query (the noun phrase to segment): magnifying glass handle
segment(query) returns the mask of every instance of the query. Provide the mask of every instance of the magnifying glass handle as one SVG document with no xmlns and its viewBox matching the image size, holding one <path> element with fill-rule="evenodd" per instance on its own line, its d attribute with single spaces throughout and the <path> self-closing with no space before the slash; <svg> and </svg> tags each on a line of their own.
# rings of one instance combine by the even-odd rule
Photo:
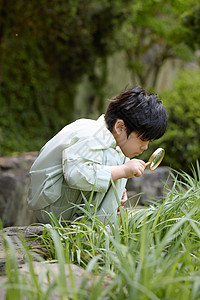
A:
<svg viewBox="0 0 200 300">
<path fill-rule="evenodd" d="M 145 163 L 145 166 L 151 165 L 149 164 L 152 162 L 149 162 Z"/>
</svg>

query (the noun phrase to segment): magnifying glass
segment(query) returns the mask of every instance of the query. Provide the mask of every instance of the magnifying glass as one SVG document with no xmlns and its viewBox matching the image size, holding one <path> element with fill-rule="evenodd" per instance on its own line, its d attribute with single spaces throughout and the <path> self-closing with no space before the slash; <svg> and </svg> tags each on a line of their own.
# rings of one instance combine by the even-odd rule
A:
<svg viewBox="0 0 200 300">
<path fill-rule="evenodd" d="M 153 152 L 153 153 L 150 157 L 147 163 L 146 164 L 150 170 L 153 170 L 157 168 L 163 159 L 165 154 L 165 150 L 162 148 L 158 148 L 158 149 Z"/>
</svg>

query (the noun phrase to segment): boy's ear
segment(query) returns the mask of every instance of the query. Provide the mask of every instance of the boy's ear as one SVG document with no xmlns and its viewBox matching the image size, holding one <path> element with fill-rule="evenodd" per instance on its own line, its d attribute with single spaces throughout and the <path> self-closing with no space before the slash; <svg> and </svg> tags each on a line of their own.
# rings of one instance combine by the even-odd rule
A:
<svg viewBox="0 0 200 300">
<path fill-rule="evenodd" d="M 115 132 L 119 135 L 126 129 L 125 126 L 124 121 L 121 119 L 117 119 L 115 123 L 114 128 Z"/>
</svg>

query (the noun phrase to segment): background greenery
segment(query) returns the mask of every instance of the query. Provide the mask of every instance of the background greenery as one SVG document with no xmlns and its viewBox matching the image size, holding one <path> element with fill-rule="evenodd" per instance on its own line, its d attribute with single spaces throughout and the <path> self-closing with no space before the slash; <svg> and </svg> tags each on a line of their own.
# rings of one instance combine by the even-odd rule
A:
<svg viewBox="0 0 200 300">
<path fill-rule="evenodd" d="M 198 136 L 198 127 L 200 123 L 199 100 L 200 89 L 199 84 L 199 72 L 198 57 L 194 52 L 199 49 L 200 9 L 198 0 L 176 0 L 172 1 L 156 0 L 137 0 L 133 1 L 111 0 L 69 0 L 65 1 L 57 0 L 40 0 L 32 2 L 23 0 L 13 1 L 0 0 L 0 140 L 1 144 L 0 155 L 9 155 L 17 152 L 28 151 L 38 151 L 46 141 L 65 125 L 79 117 L 95 117 L 105 111 L 107 104 L 106 99 L 128 87 L 139 84 L 152 91 L 158 90 L 165 104 L 169 114 L 169 125 L 166 137 L 162 142 L 168 153 L 164 162 L 175 168 L 184 167 L 199 158 L 198 150 L 200 143 Z M 195 70 L 190 76 L 187 70 L 175 84 L 172 70 L 167 73 L 166 65 L 169 61 L 173 62 L 171 69 L 178 64 L 180 69 L 187 62 L 195 61 Z M 171 89 L 163 91 L 164 86 Z M 124 77 L 124 72 L 129 75 Z"/>
</svg>

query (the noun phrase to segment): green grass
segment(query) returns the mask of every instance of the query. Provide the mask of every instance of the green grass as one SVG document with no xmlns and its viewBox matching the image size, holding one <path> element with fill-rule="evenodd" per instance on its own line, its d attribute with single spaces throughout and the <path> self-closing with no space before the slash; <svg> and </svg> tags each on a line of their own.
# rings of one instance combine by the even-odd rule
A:
<svg viewBox="0 0 200 300">
<path fill-rule="evenodd" d="M 84 218 L 67 226 L 62 220 L 57 220 L 53 214 L 49 214 L 51 222 L 43 232 L 41 246 L 48 250 L 48 260 L 52 262 L 58 262 L 59 274 L 55 276 L 48 263 L 48 273 L 54 277 L 48 287 L 44 288 L 44 275 L 36 276 L 34 270 L 30 252 L 24 242 L 20 245 L 27 258 L 31 275 L 26 277 L 18 271 L 14 248 L 10 240 L 5 236 L 5 241 L 7 257 L 7 280 L 4 284 L 7 290 L 7 299 L 32 299 L 50 299 L 53 292 L 57 291 L 62 299 L 129 299 L 144 300 L 149 299 L 156 300 L 160 299 L 167 300 L 200 300 L 200 294 L 200 170 L 198 162 L 196 168 L 193 168 L 193 177 L 184 172 L 173 172 L 173 187 L 163 201 L 153 203 L 147 208 L 122 211 L 112 228 L 112 234 L 109 234 L 105 226 L 92 216 L 91 203 L 86 203 L 81 208 L 84 213 Z M 70 297 L 65 275 L 64 263 L 71 263 L 81 266 L 89 272 L 100 275 L 98 279 L 93 285 L 89 292 L 86 291 L 87 278 L 83 278 L 82 288 L 77 291 L 72 271 L 70 277 L 72 290 Z M 108 284 L 102 288 L 102 282 L 108 278 Z"/>
</svg>

